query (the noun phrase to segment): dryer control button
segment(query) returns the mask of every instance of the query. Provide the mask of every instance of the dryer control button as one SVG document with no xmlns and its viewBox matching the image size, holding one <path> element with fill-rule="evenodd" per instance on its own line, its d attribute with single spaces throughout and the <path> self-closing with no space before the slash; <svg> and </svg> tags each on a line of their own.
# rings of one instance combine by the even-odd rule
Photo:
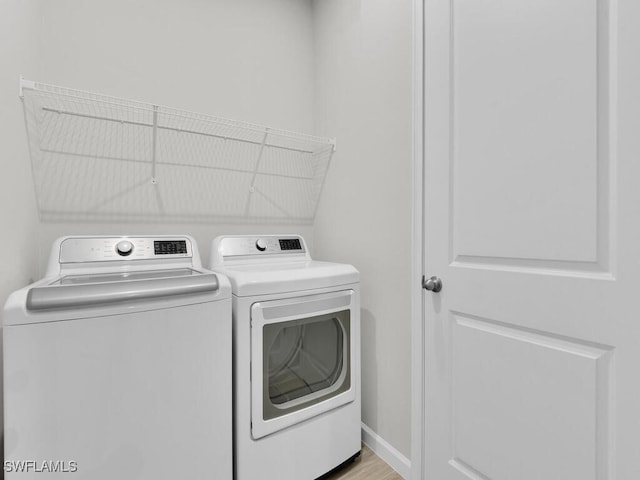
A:
<svg viewBox="0 0 640 480">
<path fill-rule="evenodd" d="M 267 244 L 265 240 L 263 239 L 258 239 L 255 244 L 256 248 L 260 251 L 265 251 L 267 247 Z"/>
<path fill-rule="evenodd" d="M 132 253 L 133 249 L 133 244 L 129 241 L 124 240 L 117 243 L 116 248 L 117 253 L 122 256 L 128 256 Z"/>
</svg>

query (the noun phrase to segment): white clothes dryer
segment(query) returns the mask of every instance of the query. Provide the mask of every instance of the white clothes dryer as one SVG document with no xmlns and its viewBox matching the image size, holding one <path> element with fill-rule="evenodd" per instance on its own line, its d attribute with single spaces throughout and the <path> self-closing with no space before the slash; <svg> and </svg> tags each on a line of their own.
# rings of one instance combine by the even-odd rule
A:
<svg viewBox="0 0 640 480">
<path fill-rule="evenodd" d="M 309 480 L 317 478 L 360 454 L 361 441 L 360 346 L 360 291 L 358 271 L 351 265 L 313 261 L 302 237 L 294 235 L 276 236 L 219 236 L 212 242 L 211 269 L 227 276 L 232 286 L 234 341 L 234 414 L 235 480 Z"/>
<path fill-rule="evenodd" d="M 53 246 L 45 278 L 12 294 L 5 305 L 3 339 L 4 350 L 5 478 L 79 478 L 97 480 L 120 478 L 154 480 L 232 478 L 231 331 L 231 288 L 225 276 L 202 269 L 195 241 L 187 236 L 69 237 L 59 239 Z"/>
</svg>

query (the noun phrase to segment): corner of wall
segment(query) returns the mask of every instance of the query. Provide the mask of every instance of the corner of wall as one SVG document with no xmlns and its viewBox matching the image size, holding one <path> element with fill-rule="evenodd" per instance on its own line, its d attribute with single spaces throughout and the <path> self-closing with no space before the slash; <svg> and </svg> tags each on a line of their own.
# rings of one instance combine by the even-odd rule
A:
<svg viewBox="0 0 640 480">
<path fill-rule="evenodd" d="M 391 445 L 365 424 L 363 422 L 362 427 L 362 441 L 379 457 L 384 461 L 404 479 L 409 479 L 411 476 L 411 461 Z"/>
</svg>

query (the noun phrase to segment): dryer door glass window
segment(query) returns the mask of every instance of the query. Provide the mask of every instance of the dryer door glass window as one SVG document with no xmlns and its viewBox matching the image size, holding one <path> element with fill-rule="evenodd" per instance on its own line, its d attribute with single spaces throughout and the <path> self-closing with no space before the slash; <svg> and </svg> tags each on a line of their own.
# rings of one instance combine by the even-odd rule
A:
<svg viewBox="0 0 640 480">
<path fill-rule="evenodd" d="M 339 312 L 289 321 L 268 324 L 263 327 L 263 413 L 265 421 L 318 403 L 350 389 L 350 310 L 344 310 Z"/>
</svg>

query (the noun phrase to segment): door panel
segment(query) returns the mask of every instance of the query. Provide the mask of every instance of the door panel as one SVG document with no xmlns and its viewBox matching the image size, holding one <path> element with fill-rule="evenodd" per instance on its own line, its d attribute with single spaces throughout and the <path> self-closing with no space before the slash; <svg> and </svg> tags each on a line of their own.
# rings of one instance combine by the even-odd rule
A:
<svg viewBox="0 0 640 480">
<path fill-rule="evenodd" d="M 608 131 L 607 115 L 598 107 L 608 105 L 608 35 L 606 2 L 575 0 L 533 2 L 529 0 L 498 2 L 491 0 L 451 0 L 451 133 L 453 258 L 462 261 L 529 265 L 532 260 L 543 266 L 556 262 L 592 263 L 605 260 L 598 256 L 599 237 L 606 240 L 606 218 L 599 219 L 599 204 L 607 202 L 606 176 L 599 182 L 599 172 L 607 168 L 609 154 L 606 150 Z"/>
<path fill-rule="evenodd" d="M 634 371 L 640 363 L 640 323 L 637 319 L 637 288 L 640 283 L 640 191 L 636 183 L 640 175 L 640 97 L 632 80 L 640 78 L 639 57 L 633 53 L 640 41 L 640 3 L 633 0 L 424 0 L 425 103 L 424 274 L 441 276 L 444 286 L 440 293 L 424 292 L 424 373 L 425 377 L 424 478 L 436 480 L 631 480 L 640 477 L 640 456 L 637 451 L 637 430 L 640 423 L 640 392 Z"/>
<path fill-rule="evenodd" d="M 462 470 L 472 468 L 490 478 L 514 478 L 525 480 L 553 478 L 595 480 L 596 465 L 608 456 L 606 444 L 597 445 L 597 438 L 607 425 L 598 425 L 598 419 L 607 422 L 610 414 L 607 404 L 598 401 L 608 397 L 610 385 L 609 364 L 609 348 L 493 322 L 485 319 L 454 313 L 450 321 L 452 325 L 452 420 L 454 447 L 452 465 Z"/>
</svg>

